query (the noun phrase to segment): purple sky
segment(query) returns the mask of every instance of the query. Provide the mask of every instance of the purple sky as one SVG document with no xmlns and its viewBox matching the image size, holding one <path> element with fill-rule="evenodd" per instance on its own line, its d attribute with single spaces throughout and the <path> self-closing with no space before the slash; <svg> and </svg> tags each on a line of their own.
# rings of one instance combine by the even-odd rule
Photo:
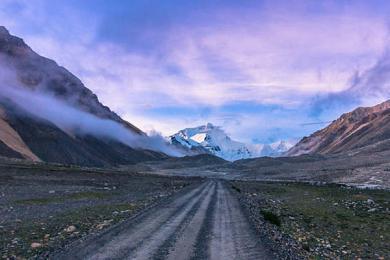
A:
<svg viewBox="0 0 390 260">
<path fill-rule="evenodd" d="M 25 39 L 26 43 L 42 55 L 53 59 L 76 75 L 99 96 L 100 100 L 129 121 L 145 130 L 155 129 L 165 135 L 172 134 L 182 128 L 195 126 L 209 122 L 222 126 L 234 138 L 242 141 L 267 143 L 281 139 L 300 138 L 325 125 L 301 125 L 306 123 L 328 121 L 358 105 L 371 105 L 389 98 L 390 62 L 388 47 L 390 1 L 309 1 L 175 1 L 132 0 L 126 1 L 78 0 L 2 0 L 0 4 L 0 20 L 12 33 Z"/>
</svg>

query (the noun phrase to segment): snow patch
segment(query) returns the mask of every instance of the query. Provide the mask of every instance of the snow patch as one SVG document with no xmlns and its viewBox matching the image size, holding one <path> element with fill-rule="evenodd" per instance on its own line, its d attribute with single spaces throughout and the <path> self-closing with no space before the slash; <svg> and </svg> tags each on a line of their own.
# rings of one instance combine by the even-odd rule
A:
<svg viewBox="0 0 390 260">
<path fill-rule="evenodd" d="M 190 139 L 198 143 L 202 143 L 206 139 L 207 135 L 206 133 L 198 133 L 200 134 L 195 134 L 195 135 L 190 137 Z"/>
</svg>

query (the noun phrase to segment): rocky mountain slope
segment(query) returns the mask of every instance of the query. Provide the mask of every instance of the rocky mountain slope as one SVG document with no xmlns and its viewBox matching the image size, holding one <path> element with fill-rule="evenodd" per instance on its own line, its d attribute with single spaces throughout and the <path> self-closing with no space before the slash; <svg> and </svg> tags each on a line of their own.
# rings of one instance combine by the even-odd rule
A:
<svg viewBox="0 0 390 260">
<path fill-rule="evenodd" d="M 285 154 L 289 156 L 295 156 L 303 154 L 312 154 L 316 153 L 321 154 L 327 154 L 344 152 L 359 148 L 365 147 L 371 145 L 390 139 L 390 100 L 372 107 L 360 107 L 351 112 L 344 114 L 339 118 L 333 122 L 327 127 L 314 133 L 310 136 L 304 138 Z"/>
<path fill-rule="evenodd" d="M 107 107 L 101 104 L 95 94 L 83 85 L 79 79 L 64 68 L 59 66 L 53 61 L 43 57 L 34 52 L 23 40 L 10 34 L 5 28 L 0 26 L 0 86 L 1 90 L 0 97 L 0 156 L 28 159 L 29 160 L 93 166 L 100 166 L 135 163 L 141 161 L 161 159 L 167 157 L 164 153 L 131 147 L 111 138 L 106 138 L 85 133 L 81 134 L 76 131 L 69 131 L 60 127 L 44 117 L 31 113 L 30 108 L 19 104 L 4 93 L 17 90 L 48 95 L 74 109 L 106 122 L 114 122 L 121 126 L 134 136 L 146 136 L 141 130 L 121 118 Z M 59 113 L 55 116 L 59 122 L 64 115 Z M 44 108 L 49 111 L 52 107 Z M 30 99 L 35 99 L 32 95 Z"/>
<path fill-rule="evenodd" d="M 0 65 L 2 70 L 7 69 L 15 73 L 18 83 L 24 87 L 32 90 L 45 92 L 53 95 L 57 98 L 66 102 L 71 105 L 97 116 L 101 118 L 109 119 L 121 123 L 131 130 L 139 134 L 143 134 L 141 130 L 121 118 L 107 107 L 101 104 L 96 96 L 92 91 L 85 87 L 79 79 L 64 68 L 57 65 L 54 61 L 41 56 L 36 53 L 21 39 L 10 34 L 5 27 L 0 26 L 0 56 L 1 54 Z"/>
<path fill-rule="evenodd" d="M 233 140 L 224 132 L 222 128 L 209 123 L 205 125 L 197 127 L 184 129 L 175 134 L 170 137 L 171 143 L 175 145 L 189 150 L 195 153 L 208 153 L 219 157 L 229 161 L 233 161 L 243 159 L 264 156 L 279 156 L 293 146 L 285 141 L 281 141 L 271 144 L 264 145 L 260 144 L 254 145 L 250 144 L 246 144 Z"/>
</svg>

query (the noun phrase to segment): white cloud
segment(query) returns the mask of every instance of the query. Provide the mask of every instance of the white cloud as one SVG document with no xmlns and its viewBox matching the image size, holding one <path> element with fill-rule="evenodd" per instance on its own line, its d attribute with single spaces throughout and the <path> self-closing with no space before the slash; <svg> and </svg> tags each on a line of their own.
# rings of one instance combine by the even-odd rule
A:
<svg viewBox="0 0 390 260">
<path fill-rule="evenodd" d="M 222 120 L 223 116 L 214 114 L 207 118 L 179 118 L 174 115 L 159 116 L 147 116 L 143 112 L 153 108 L 172 106 L 193 107 L 202 106 L 219 107 L 225 104 L 238 101 L 280 105 L 288 108 L 301 106 L 316 94 L 342 91 L 348 87 L 348 81 L 354 72 L 365 70 L 374 64 L 387 44 L 387 26 L 384 18 L 370 15 L 361 10 L 356 11 L 352 9 L 347 12 L 308 16 L 298 13 L 267 12 L 262 14 L 245 10 L 245 13 L 235 12 L 220 13 L 221 23 L 201 25 L 194 24 L 189 28 L 176 25 L 166 32 L 166 38 L 160 39 L 165 51 L 164 58 L 156 55 L 130 51 L 118 44 L 105 42 L 96 42 L 95 37 L 101 21 L 98 16 L 85 16 L 77 10 L 61 10 L 62 17 L 54 18 L 41 11 L 46 8 L 44 0 L 30 1 L 14 1 L 4 0 L 4 6 L 16 3 L 23 7 L 17 16 L 0 8 L 0 18 L 13 33 L 24 38 L 29 45 L 39 53 L 55 60 L 82 79 L 86 86 L 95 92 L 103 102 L 135 124 L 146 129 L 157 129 L 168 135 L 178 129 L 210 121 L 225 124 L 229 131 L 238 136 L 247 131 L 255 132 L 259 128 L 266 129 L 276 126 L 288 125 L 288 121 L 276 122 L 241 114 L 238 125 L 233 125 Z M 30 23 L 44 28 L 37 32 L 30 30 Z M 178 73 L 167 73 L 168 66 L 173 66 L 178 69 Z"/>
</svg>

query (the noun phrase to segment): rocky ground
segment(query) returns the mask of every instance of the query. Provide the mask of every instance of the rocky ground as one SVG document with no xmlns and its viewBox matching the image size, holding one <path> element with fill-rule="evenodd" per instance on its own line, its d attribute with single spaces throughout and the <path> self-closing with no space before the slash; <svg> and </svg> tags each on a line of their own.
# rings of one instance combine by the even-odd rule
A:
<svg viewBox="0 0 390 260">
<path fill-rule="evenodd" d="M 322 156 L 323 155 L 304 155 L 297 157 L 282 157 L 274 158 L 264 157 L 247 160 L 236 161 L 231 165 L 226 165 L 224 169 L 220 167 L 219 171 L 226 174 L 226 178 L 242 180 L 265 181 L 269 180 L 280 181 L 319 182 L 344 184 L 352 186 L 367 186 L 385 189 L 390 189 L 390 165 L 388 161 L 390 154 L 390 149 L 378 152 L 357 154 L 342 154 Z"/>
<path fill-rule="evenodd" d="M 0 163 L 0 259 L 19 259 L 41 257 L 71 242 L 91 234 L 99 232 L 115 224 L 131 217 L 143 209 L 165 198 L 198 180 L 185 178 L 172 178 L 143 175 L 121 171 L 99 170 L 38 164 L 18 164 Z"/>
<path fill-rule="evenodd" d="M 343 184 L 355 187 L 372 187 L 384 189 L 390 189 L 390 164 L 388 159 L 390 156 L 390 143 L 386 143 L 385 150 L 382 146 L 378 151 L 369 150 L 367 147 L 364 151 L 359 150 L 346 154 L 329 155 L 325 156 L 321 155 L 304 155 L 296 157 L 276 157 L 278 158 L 264 157 L 228 162 L 210 155 L 206 155 L 161 161 L 148 162 L 130 166 L 127 167 L 128 169 L 148 173 L 170 176 L 197 176 L 219 178 L 230 180 L 263 181 L 280 181 L 316 183 L 317 182 L 326 183 Z"/>
<path fill-rule="evenodd" d="M 234 181 L 231 185 L 262 236 L 274 240 L 274 250 L 287 249 L 303 258 L 316 259 L 388 259 L 390 255 L 389 245 L 390 237 L 390 191 L 359 189 L 349 187 L 334 185 L 317 186 L 308 184 Z"/>
<path fill-rule="evenodd" d="M 48 164 L 35 164 L 0 160 L 0 259 L 46 258 L 64 249 L 69 250 L 69 245 L 75 245 L 102 234 L 111 234 L 114 242 L 117 229 L 130 238 L 139 233 L 131 231 L 135 228 L 149 228 L 155 224 L 133 225 L 150 221 L 163 221 L 153 232 L 139 232 L 142 236 L 146 234 L 159 238 L 144 250 L 136 248 L 134 252 L 159 252 L 163 255 L 173 255 L 191 252 L 201 260 L 204 251 L 210 256 L 236 248 L 234 253 L 238 255 L 248 254 L 248 251 L 240 251 L 238 245 L 246 245 L 246 241 L 257 241 L 268 255 L 278 259 L 388 259 L 390 255 L 388 243 L 390 239 L 390 191 L 377 189 L 373 190 L 333 184 L 315 185 L 309 183 L 230 180 L 215 180 L 215 177 L 227 177 L 217 173 L 209 174 L 208 169 L 201 171 L 198 167 L 186 169 L 189 176 L 199 175 L 209 177 L 210 181 L 196 177 L 164 176 L 136 173 L 128 168 L 110 170 L 74 167 Z M 175 225 L 164 225 L 161 211 L 165 217 L 172 220 Z M 236 234 L 253 234 L 249 238 Z M 224 222 L 228 228 L 217 228 Z M 194 246 L 195 250 L 180 250 L 189 247 Z M 226 251 L 211 250 L 226 247 Z M 189 200 L 184 198 L 194 193 Z M 108 238 L 107 243 L 113 242 Z"/>
</svg>

